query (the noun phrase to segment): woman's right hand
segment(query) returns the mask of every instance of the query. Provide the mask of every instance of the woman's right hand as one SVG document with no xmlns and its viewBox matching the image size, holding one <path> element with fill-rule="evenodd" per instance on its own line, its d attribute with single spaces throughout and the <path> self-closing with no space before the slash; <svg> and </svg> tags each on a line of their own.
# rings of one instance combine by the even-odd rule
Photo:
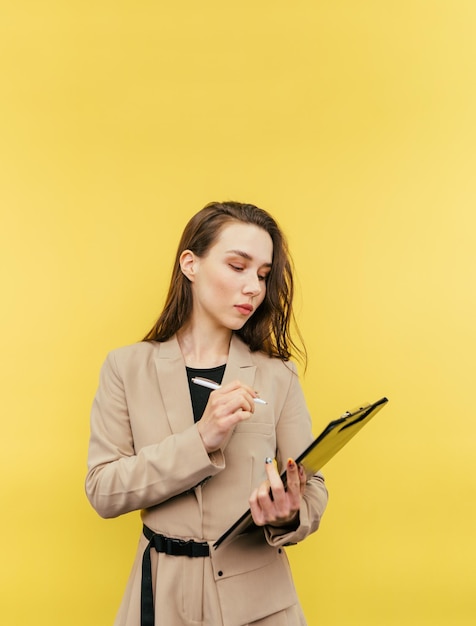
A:
<svg viewBox="0 0 476 626">
<path fill-rule="evenodd" d="M 197 423 L 198 429 L 207 453 L 214 452 L 221 447 L 236 424 L 250 418 L 255 408 L 254 398 L 257 397 L 257 393 L 249 387 L 237 380 L 211 392 L 207 405 L 201 418 Z"/>
</svg>

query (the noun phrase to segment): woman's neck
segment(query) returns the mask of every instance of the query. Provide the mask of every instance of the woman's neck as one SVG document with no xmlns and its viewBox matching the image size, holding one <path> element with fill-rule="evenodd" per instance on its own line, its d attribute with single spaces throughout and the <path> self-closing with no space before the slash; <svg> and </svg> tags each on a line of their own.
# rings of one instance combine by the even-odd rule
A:
<svg viewBox="0 0 476 626">
<path fill-rule="evenodd" d="M 208 334 L 189 327 L 184 327 L 178 331 L 177 336 L 178 341 L 186 366 L 199 369 L 212 368 L 223 364 L 227 362 L 232 332 L 227 330 L 222 333 L 213 332 L 212 334 Z"/>
</svg>

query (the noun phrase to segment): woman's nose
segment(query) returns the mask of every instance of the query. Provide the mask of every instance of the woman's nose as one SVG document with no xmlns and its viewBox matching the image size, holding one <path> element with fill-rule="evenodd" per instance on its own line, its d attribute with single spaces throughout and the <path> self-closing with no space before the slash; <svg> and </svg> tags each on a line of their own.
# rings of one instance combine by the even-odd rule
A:
<svg viewBox="0 0 476 626">
<path fill-rule="evenodd" d="M 262 290 L 262 284 L 258 277 L 253 278 L 249 277 L 245 284 L 244 289 L 243 288 L 244 293 L 256 296 L 260 294 Z"/>
</svg>

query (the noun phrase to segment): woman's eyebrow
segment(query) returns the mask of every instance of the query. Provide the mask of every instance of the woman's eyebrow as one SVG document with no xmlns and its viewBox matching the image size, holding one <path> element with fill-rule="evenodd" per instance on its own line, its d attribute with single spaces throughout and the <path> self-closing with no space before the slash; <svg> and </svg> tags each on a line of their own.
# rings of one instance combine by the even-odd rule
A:
<svg viewBox="0 0 476 626">
<path fill-rule="evenodd" d="M 247 260 L 252 261 L 253 257 L 249 254 L 247 252 L 235 249 L 231 250 L 227 250 L 227 254 L 234 254 L 243 258 Z M 263 263 L 263 266 L 272 268 L 272 263 Z"/>
</svg>

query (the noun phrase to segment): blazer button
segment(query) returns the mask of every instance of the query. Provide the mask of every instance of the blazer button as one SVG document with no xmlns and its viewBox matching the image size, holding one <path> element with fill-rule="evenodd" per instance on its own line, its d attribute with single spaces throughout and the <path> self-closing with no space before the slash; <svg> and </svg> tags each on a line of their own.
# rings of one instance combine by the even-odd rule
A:
<svg viewBox="0 0 476 626">
<path fill-rule="evenodd" d="M 218 571 L 218 576 L 221 576 L 219 577 L 223 576 L 223 571 L 219 570 L 221 571 Z"/>
</svg>

